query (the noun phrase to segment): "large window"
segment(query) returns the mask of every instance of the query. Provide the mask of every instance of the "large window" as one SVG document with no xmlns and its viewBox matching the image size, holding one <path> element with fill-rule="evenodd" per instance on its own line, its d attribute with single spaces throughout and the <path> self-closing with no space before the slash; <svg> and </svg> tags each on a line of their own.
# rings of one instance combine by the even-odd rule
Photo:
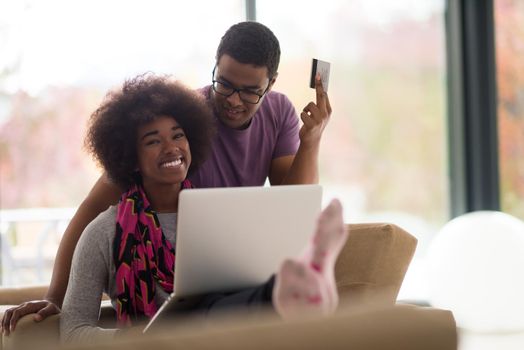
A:
<svg viewBox="0 0 524 350">
<path fill-rule="evenodd" d="M 518 217 L 524 220 L 524 64 L 524 2 L 517 0 L 496 0 L 494 4 L 495 12 L 495 22 L 498 101 L 499 158 L 501 207 L 502 210 Z"/>
<path fill-rule="evenodd" d="M 194 88 L 209 83 L 216 48 L 221 36 L 230 25 L 245 19 L 243 0 L 193 2 L 153 1 L 125 1 L 7 0 L 0 4 L 0 207 L 3 211 L 2 249 L 10 249 L 2 254 L 2 265 L 15 273 L 2 275 L 3 284 L 44 282 L 49 278 L 55 249 L 68 218 L 87 193 L 100 173 L 82 147 L 87 118 L 100 102 L 105 92 L 125 79 L 143 72 L 172 73 Z M 347 222 L 386 221 L 397 223 L 416 235 L 419 240 L 416 260 L 408 274 L 401 297 L 424 297 L 423 265 L 416 262 L 423 258 L 427 244 L 449 216 L 446 137 L 444 1 L 333 0 L 320 5 L 315 1 L 288 2 L 266 0 L 257 2 L 256 18 L 274 31 L 281 43 L 282 55 L 276 89 L 288 95 L 298 111 L 314 98 L 314 91 L 308 88 L 311 57 L 332 62 L 329 93 L 334 112 L 322 141 L 320 174 L 326 200 L 336 196 L 343 200 Z M 21 257 L 34 255 L 45 269 L 37 271 Z M 14 209 L 43 208 L 22 213 Z"/>
<path fill-rule="evenodd" d="M 265 0 L 257 3 L 257 20 L 269 26 L 279 38 L 282 48 L 281 64 L 275 89 L 287 93 L 299 111 L 314 97 L 314 91 L 308 88 L 311 57 L 332 62 L 329 93 L 334 113 L 322 139 L 321 159 L 321 182 L 324 187 L 326 200 L 335 196 L 341 198 L 345 207 L 345 217 L 347 222 L 386 221 L 397 223 L 416 235 L 419 240 L 417 258 L 423 258 L 427 244 L 434 234 L 449 217 L 446 134 L 446 86 L 444 22 L 444 1 L 334 0 L 320 4 L 316 1 L 301 1 L 299 8 L 292 2 Z M 416 261 L 407 277 L 400 298 L 424 298 L 425 293 L 423 264 Z"/>
<path fill-rule="evenodd" d="M 215 51 L 221 36 L 230 25 L 244 19 L 244 0 L 194 2 L 102 0 L 88 1 L 48 0 L 2 0 L 0 6 L 0 189 L 2 265 L 2 280 L 4 284 L 43 283 L 49 279 L 55 250 L 68 218 L 84 197 L 100 174 L 91 159 L 82 148 L 86 122 L 109 88 L 120 84 L 126 79 L 147 71 L 172 74 L 192 87 L 199 87 L 209 83 L 214 62 Z"/>
</svg>

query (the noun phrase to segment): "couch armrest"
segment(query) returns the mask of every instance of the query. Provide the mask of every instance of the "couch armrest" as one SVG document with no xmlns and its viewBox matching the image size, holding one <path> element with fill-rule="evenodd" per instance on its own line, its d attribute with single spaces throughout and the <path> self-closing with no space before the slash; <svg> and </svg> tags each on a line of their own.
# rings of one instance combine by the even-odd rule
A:
<svg viewBox="0 0 524 350">
<path fill-rule="evenodd" d="M 36 348 L 40 349 L 55 348 L 59 343 L 59 315 L 52 315 L 39 322 L 35 322 L 33 318 L 35 314 L 28 314 L 21 318 L 18 322 L 16 327 L 16 331 L 7 336 L 2 336 L 2 349 L 6 350 L 23 349 L 29 349 Z"/>
<path fill-rule="evenodd" d="M 0 288 L 0 320 L 1 320 L 5 311 L 9 308 L 30 300 L 36 300 L 43 299 L 47 291 L 48 287 L 47 285 L 37 285 L 39 286 L 17 287 L 4 287 Z M 4 336 L 0 334 L 0 350 L 5 349 L 3 345 L 6 340 Z"/>
<path fill-rule="evenodd" d="M 55 349 L 59 344 L 59 328 L 60 314 L 50 316 L 39 322 L 35 322 L 33 318 L 35 314 L 27 314 L 18 321 L 15 332 L 8 336 L 0 335 L 0 350 L 29 349 L 33 348 L 44 349 Z M 0 288 L 0 319 L 3 317 L 3 313 L 10 307 L 15 306 L 27 301 L 43 299 L 49 286 L 45 286 L 20 287 L 10 288 Z M 108 297 L 104 294 L 103 300 L 101 306 L 100 318 L 99 322 L 100 326 L 109 328 L 115 326 L 115 314 Z"/>
<path fill-rule="evenodd" d="M 56 349 L 60 344 L 60 314 L 50 316 L 39 322 L 35 322 L 33 318 L 35 314 L 28 314 L 21 318 L 18 322 L 16 327 L 16 331 L 7 336 L 1 336 L 1 343 L 0 350 L 33 349 Z M 106 328 L 110 328 L 115 327 L 115 314 L 113 309 L 109 300 L 103 300 L 101 306 L 99 326 Z"/>
<path fill-rule="evenodd" d="M 0 305 L 17 305 L 27 301 L 43 299 L 48 289 L 48 285 L 37 285 L 39 286 L 17 287 L 6 287 L 0 288 Z"/>
<path fill-rule="evenodd" d="M 364 303 L 382 303 L 391 304 L 395 302 L 406 272 L 414 254 L 417 244 L 417 239 L 413 236 L 394 224 L 380 223 L 371 223 L 367 224 L 348 224 L 349 236 L 347 242 L 338 259 L 335 268 L 335 276 L 342 303 L 348 303 L 352 305 L 360 305 Z"/>
</svg>

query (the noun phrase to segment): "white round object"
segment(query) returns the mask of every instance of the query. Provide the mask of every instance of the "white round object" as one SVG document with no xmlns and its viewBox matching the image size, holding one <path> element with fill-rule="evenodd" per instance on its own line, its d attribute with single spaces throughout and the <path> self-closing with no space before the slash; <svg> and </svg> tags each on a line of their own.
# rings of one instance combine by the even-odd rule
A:
<svg viewBox="0 0 524 350">
<path fill-rule="evenodd" d="M 479 211 L 462 215 L 450 221 L 441 229 L 429 246 L 427 257 L 429 292 L 431 306 L 451 310 L 459 327 L 481 332 L 524 331 L 524 222 L 508 214 L 494 211 Z"/>
</svg>

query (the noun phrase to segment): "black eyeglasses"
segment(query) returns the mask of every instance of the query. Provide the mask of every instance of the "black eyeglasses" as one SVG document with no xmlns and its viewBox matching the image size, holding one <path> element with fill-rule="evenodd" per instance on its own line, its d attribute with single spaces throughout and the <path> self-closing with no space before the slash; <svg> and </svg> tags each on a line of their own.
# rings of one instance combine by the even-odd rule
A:
<svg viewBox="0 0 524 350">
<path fill-rule="evenodd" d="M 214 91 L 219 94 L 228 97 L 235 93 L 239 93 L 239 98 L 244 102 L 251 104 L 257 104 L 269 89 L 269 83 L 268 85 L 262 94 L 260 94 L 248 89 L 242 89 L 236 88 L 225 82 L 214 80 L 215 74 L 216 66 L 215 66 L 212 73 L 212 86 Z"/>
</svg>

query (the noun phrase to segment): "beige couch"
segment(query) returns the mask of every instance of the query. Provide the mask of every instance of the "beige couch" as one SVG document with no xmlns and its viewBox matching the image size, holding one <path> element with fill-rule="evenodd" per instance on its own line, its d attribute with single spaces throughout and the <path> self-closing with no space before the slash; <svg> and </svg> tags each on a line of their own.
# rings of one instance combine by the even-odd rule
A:
<svg viewBox="0 0 524 350">
<path fill-rule="evenodd" d="M 100 344 L 93 348 L 122 349 L 163 348 L 188 349 L 212 348 L 216 349 L 247 348 L 294 348 L 301 349 L 314 348 L 397 349 L 456 349 L 457 339 L 454 320 L 450 312 L 428 308 L 394 305 L 405 274 L 416 248 L 416 239 L 404 230 L 392 224 L 351 224 L 349 239 L 337 262 L 335 274 L 341 298 L 341 304 L 338 313 L 328 318 L 304 320 L 300 322 L 283 322 L 272 315 L 261 317 L 256 320 L 246 320 L 233 315 L 213 324 L 190 321 L 169 325 L 167 330 L 149 336 L 132 334 L 107 344 Z M 27 315 L 19 321 L 16 332 L 1 340 L 4 350 L 31 348 L 55 348 L 58 344 L 59 314 L 38 323 L 33 322 L 32 315 Z M 45 291 L 44 287 L 13 289 L 0 289 L 0 304 L 17 304 L 23 301 L 42 298 Z M 110 306 L 103 306 L 102 310 L 101 325 L 111 326 L 114 317 Z"/>
</svg>

